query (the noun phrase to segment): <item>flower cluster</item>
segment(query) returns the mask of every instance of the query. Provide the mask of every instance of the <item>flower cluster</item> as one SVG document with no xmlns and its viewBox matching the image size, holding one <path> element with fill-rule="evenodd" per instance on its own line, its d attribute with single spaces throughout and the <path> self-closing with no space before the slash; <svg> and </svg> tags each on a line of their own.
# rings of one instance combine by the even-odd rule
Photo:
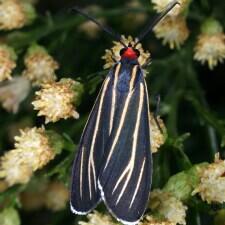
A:
<svg viewBox="0 0 225 225">
<path fill-rule="evenodd" d="M 42 85 L 42 89 L 41 90 L 36 92 L 36 98 L 32 103 L 34 107 L 34 109 L 39 111 L 37 116 L 45 116 L 46 120 L 46 123 L 53 122 L 55 122 L 63 118 L 66 119 L 70 117 L 77 118 L 75 119 L 79 118 L 79 114 L 75 111 L 74 107 L 74 103 L 78 94 L 76 92 L 76 87 L 80 85 L 80 84 L 70 79 L 62 79 L 58 82 L 53 82 L 47 83 Z"/>
<path fill-rule="evenodd" d="M 212 69 L 216 66 L 217 66 L 218 62 L 222 63 L 224 61 L 225 57 L 225 34 L 223 33 L 223 29 L 220 23 L 216 20 L 211 18 L 212 19 L 208 19 L 205 23 L 204 22 L 201 29 L 201 33 L 198 37 L 198 39 L 195 48 L 195 52 L 194 59 L 201 62 L 203 64 L 207 63 L 210 69 Z"/>
<path fill-rule="evenodd" d="M 40 85 L 44 83 L 51 82 L 56 80 L 55 69 L 56 71 L 59 67 L 58 63 L 50 56 L 44 48 L 38 45 L 32 45 L 28 50 L 26 55 L 24 61 L 26 68 L 22 74 L 30 80 L 31 80 L 32 84 L 35 85 Z"/>
<path fill-rule="evenodd" d="M 183 225 L 187 224 L 185 220 L 187 207 L 179 200 L 170 193 L 159 190 L 154 190 L 151 192 L 150 199 L 150 208 L 155 215 L 164 218 L 170 222 L 175 224 L 179 224 Z"/>
<path fill-rule="evenodd" d="M 16 66 L 16 64 L 15 62 L 17 57 L 13 49 L 10 47 L 6 45 L 0 44 L 0 82 L 7 79 L 11 79 L 11 75 L 13 70 Z"/>
<path fill-rule="evenodd" d="M 188 0 L 181 0 L 183 1 L 179 1 L 180 5 L 175 6 L 169 13 L 160 23 L 155 26 L 154 31 L 155 34 L 157 38 L 162 39 L 163 39 L 163 44 L 169 44 L 170 49 L 178 48 L 185 42 L 189 35 L 189 31 L 186 23 L 186 19 L 184 15 L 184 11 L 186 10 L 188 6 L 190 1 Z M 167 5 L 172 1 L 169 0 L 151 0 L 154 5 L 154 9 L 159 13 L 164 10 Z"/>
<path fill-rule="evenodd" d="M 203 200 L 208 202 L 209 203 L 213 203 L 211 202 L 218 203 L 224 203 L 225 201 L 225 194 L 224 196 L 225 190 L 225 176 L 224 178 L 225 170 L 225 160 L 221 160 L 219 159 L 219 155 L 216 155 L 214 163 L 208 165 L 208 166 L 204 167 L 200 170 L 199 171 L 200 182 L 199 184 L 193 192 L 193 194 L 199 193 L 199 194 Z"/>
<path fill-rule="evenodd" d="M 169 47 L 172 49 L 176 48 L 180 48 L 180 44 L 181 45 L 185 42 L 189 35 L 189 31 L 187 27 L 185 18 L 184 17 L 179 15 L 180 16 L 173 17 L 175 16 L 168 16 L 155 27 L 154 30 L 156 37 L 160 39 L 163 39 L 163 44 L 169 44 Z"/>
<path fill-rule="evenodd" d="M 33 21 L 36 16 L 35 10 L 34 10 L 33 6 L 29 2 L 25 2 L 18 0 L 0 0 L 0 30 L 10 30 L 20 28 L 28 24 Z"/>
<path fill-rule="evenodd" d="M 51 147 L 50 137 L 46 133 L 45 128 L 39 128 L 33 127 L 35 128 L 21 130 L 20 136 L 15 136 L 15 149 L 7 152 L 1 157 L 0 162 L 0 177 L 6 181 L 9 186 L 20 183 L 27 183 L 30 179 L 34 171 L 38 170 L 47 164 L 51 160 L 56 156 L 55 150 Z"/>
<path fill-rule="evenodd" d="M 208 63 L 208 65 L 211 70 L 219 64 L 217 63 L 222 63 L 225 58 L 225 35 L 222 26 L 218 21 L 213 18 L 209 18 L 202 24 L 201 29 L 201 33 L 198 35 L 194 50 L 194 59 L 204 64 Z M 163 44 L 169 44 L 170 49 L 179 48 L 185 41 L 189 35 L 189 31 L 186 23 L 186 19 L 185 15 L 190 3 L 190 0 L 179 0 L 180 5 L 178 5 L 171 10 L 168 14 L 159 24 L 155 26 L 154 30 L 156 37 L 163 40 Z M 170 0 L 152 0 L 153 5 L 154 4 L 153 8 L 159 13 L 164 10 L 167 5 L 169 4 Z"/>
</svg>

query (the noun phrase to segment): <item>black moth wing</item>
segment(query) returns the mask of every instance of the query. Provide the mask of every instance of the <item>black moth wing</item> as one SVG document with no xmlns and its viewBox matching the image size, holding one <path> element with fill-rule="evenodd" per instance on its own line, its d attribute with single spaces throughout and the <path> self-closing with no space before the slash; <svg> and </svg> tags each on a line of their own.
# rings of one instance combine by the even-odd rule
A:
<svg viewBox="0 0 225 225">
<path fill-rule="evenodd" d="M 94 105 L 87 122 L 82 135 L 79 145 L 76 157 L 73 164 L 72 173 L 71 190 L 71 194 L 70 203 L 72 212 L 79 214 L 86 214 L 94 208 L 95 208 L 100 200 L 100 193 L 97 185 L 97 181 L 104 152 L 105 146 L 110 134 L 110 129 L 109 122 L 111 115 L 112 92 L 114 67 L 109 73 L 104 82 Z"/>
<path fill-rule="evenodd" d="M 137 223 L 144 213 L 147 205 L 151 186 L 152 168 L 152 162 L 150 148 L 149 106 L 148 95 L 143 73 L 140 67 L 135 65 L 130 73 L 132 77 L 128 85 L 133 86 L 128 92 L 118 93 L 117 103 L 118 102 L 112 131 L 109 142 L 107 145 L 102 167 L 100 174 L 98 183 L 102 193 L 102 196 L 108 208 L 115 217 L 124 224 Z"/>
</svg>

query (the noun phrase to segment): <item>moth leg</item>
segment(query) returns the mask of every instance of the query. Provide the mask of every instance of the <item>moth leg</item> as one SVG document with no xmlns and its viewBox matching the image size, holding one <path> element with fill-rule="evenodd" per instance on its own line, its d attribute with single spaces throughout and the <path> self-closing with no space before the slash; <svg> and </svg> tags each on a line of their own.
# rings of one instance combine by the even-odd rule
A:
<svg viewBox="0 0 225 225">
<path fill-rule="evenodd" d="M 159 123 L 158 116 L 159 116 L 160 102 L 160 95 L 157 95 L 156 98 L 156 108 L 153 114 L 153 117 L 160 132 L 163 134 L 163 131 Z"/>
</svg>

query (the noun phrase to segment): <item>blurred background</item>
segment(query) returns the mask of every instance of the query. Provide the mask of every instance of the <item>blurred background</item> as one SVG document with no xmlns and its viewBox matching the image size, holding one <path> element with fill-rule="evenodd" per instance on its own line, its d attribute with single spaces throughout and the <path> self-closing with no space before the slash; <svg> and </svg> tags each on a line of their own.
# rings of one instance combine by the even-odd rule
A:
<svg viewBox="0 0 225 225">
<path fill-rule="evenodd" d="M 126 37 L 130 35 L 135 38 L 157 14 L 170 2 L 166 0 L 96 1 L 85 0 L 81 1 L 25 0 L 0 0 L 0 157 L 0 225 L 64 225 L 87 224 L 96 225 L 117 223 L 110 216 L 102 203 L 97 209 L 100 213 L 88 218 L 74 215 L 70 212 L 68 201 L 72 163 L 83 128 L 108 69 L 106 63 L 110 63 L 105 50 L 114 46 L 112 37 L 106 34 L 92 23 L 76 13 L 71 13 L 69 9 L 74 5 L 80 6 L 100 21 Z M 169 224 L 206 225 L 225 225 L 225 167 L 224 163 L 225 153 L 225 96 L 224 92 L 225 82 L 225 66 L 223 62 L 225 58 L 225 5 L 223 1 L 215 0 L 181 0 L 181 6 L 173 10 L 142 42 L 143 50 L 151 52 L 152 64 L 146 68 L 146 79 L 149 91 L 151 112 L 156 110 L 156 96 L 160 95 L 161 99 L 159 114 L 165 125 L 164 134 L 161 138 L 153 157 L 154 167 L 152 190 L 159 189 L 169 192 L 179 200 L 184 210 L 174 212 L 173 219 L 165 213 L 165 206 L 157 208 L 150 206 L 147 213 L 162 221 L 157 223 L 150 219 L 143 224 L 162 224 L 163 219 Z M 57 114 L 54 110 L 55 103 L 44 100 L 51 94 L 56 97 L 56 91 L 66 105 L 68 113 Z M 202 172 L 195 166 L 204 164 Z M 114 48 L 114 53 L 118 55 L 118 49 Z M 215 176 L 215 180 L 207 180 Z M 216 153 L 218 159 L 214 161 Z M 105 60 L 101 58 L 106 54 Z M 75 109 L 71 109 L 71 104 Z M 205 177 L 210 174 L 210 178 Z"/>
</svg>

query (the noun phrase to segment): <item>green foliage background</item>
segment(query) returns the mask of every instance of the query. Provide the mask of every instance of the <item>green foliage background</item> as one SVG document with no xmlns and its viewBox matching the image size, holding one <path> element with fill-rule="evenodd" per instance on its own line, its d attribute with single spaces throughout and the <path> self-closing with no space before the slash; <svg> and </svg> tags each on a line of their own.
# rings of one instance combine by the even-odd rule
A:
<svg viewBox="0 0 225 225">
<path fill-rule="evenodd" d="M 161 41 L 156 39 L 152 33 L 143 41 L 143 46 L 152 53 L 152 64 L 148 69 L 149 73 L 146 79 L 150 91 L 151 109 L 155 109 L 155 98 L 156 94 L 161 94 L 161 104 L 160 113 L 166 124 L 168 135 L 166 143 L 154 157 L 154 165 L 153 188 L 161 188 L 172 175 L 189 168 L 194 164 L 207 161 L 212 163 L 215 152 L 221 152 L 221 158 L 225 157 L 224 149 L 225 141 L 225 97 L 224 93 L 225 81 L 225 66 L 221 64 L 212 71 L 193 60 L 193 47 L 200 30 L 200 26 L 204 20 L 212 16 L 219 20 L 225 28 L 225 5 L 223 0 L 194 0 L 191 5 L 188 13 L 187 20 L 190 31 L 190 36 L 180 50 L 169 50 L 167 46 L 162 46 Z M 83 83 L 84 87 L 84 94 L 78 109 L 81 116 L 79 120 L 63 120 L 54 124 L 48 124 L 47 128 L 55 130 L 62 134 L 66 133 L 71 140 L 68 149 L 64 152 L 52 163 L 41 171 L 34 175 L 49 178 L 58 178 L 69 185 L 71 164 L 73 159 L 79 139 L 86 120 L 98 92 L 100 85 L 108 71 L 102 69 L 104 63 L 101 57 L 106 49 L 112 46 L 110 38 L 102 32 L 94 39 L 90 39 L 83 33 L 77 31 L 77 27 L 86 20 L 79 16 L 67 12 L 69 5 L 77 4 L 85 7 L 96 3 L 104 9 L 95 16 L 105 18 L 108 24 L 121 33 L 136 36 L 143 27 L 133 27 L 129 24 L 123 23 L 127 10 L 125 6 L 127 1 L 116 0 L 112 1 L 105 0 L 99 1 L 85 0 L 81 2 L 68 1 L 41 0 L 37 5 L 38 17 L 33 24 L 18 31 L 1 33 L 2 36 L 7 38 L 10 45 L 14 47 L 19 55 L 19 65 L 16 72 L 20 73 L 22 66 L 22 60 L 27 48 L 35 42 L 46 47 L 50 53 L 61 64 L 58 73 L 58 77 L 70 77 Z M 0 153 L 3 154 L 4 150 L 13 148 L 13 142 L 9 135 L 9 129 L 13 124 L 26 121 L 33 126 L 40 126 L 44 122 L 43 118 L 38 118 L 30 105 L 33 96 L 33 92 L 22 105 L 18 114 L 14 115 L 0 109 Z M 69 206 L 66 210 L 56 213 L 44 210 L 28 213 L 19 208 L 23 225 L 55 225 L 74 224 L 81 218 L 70 214 Z M 189 207 L 187 219 L 187 224 L 194 225 L 212 225 L 215 212 L 224 206 L 219 205 L 208 205 L 196 197 L 193 201 L 188 203 Z M 1 194 L 0 200 L 9 197 L 13 200 L 10 204 L 19 206 L 15 198 L 21 190 L 21 186 L 16 186 Z M 139 8 L 133 11 L 147 13 L 150 19 L 155 14 L 148 0 L 142 0 L 143 7 Z"/>
</svg>

